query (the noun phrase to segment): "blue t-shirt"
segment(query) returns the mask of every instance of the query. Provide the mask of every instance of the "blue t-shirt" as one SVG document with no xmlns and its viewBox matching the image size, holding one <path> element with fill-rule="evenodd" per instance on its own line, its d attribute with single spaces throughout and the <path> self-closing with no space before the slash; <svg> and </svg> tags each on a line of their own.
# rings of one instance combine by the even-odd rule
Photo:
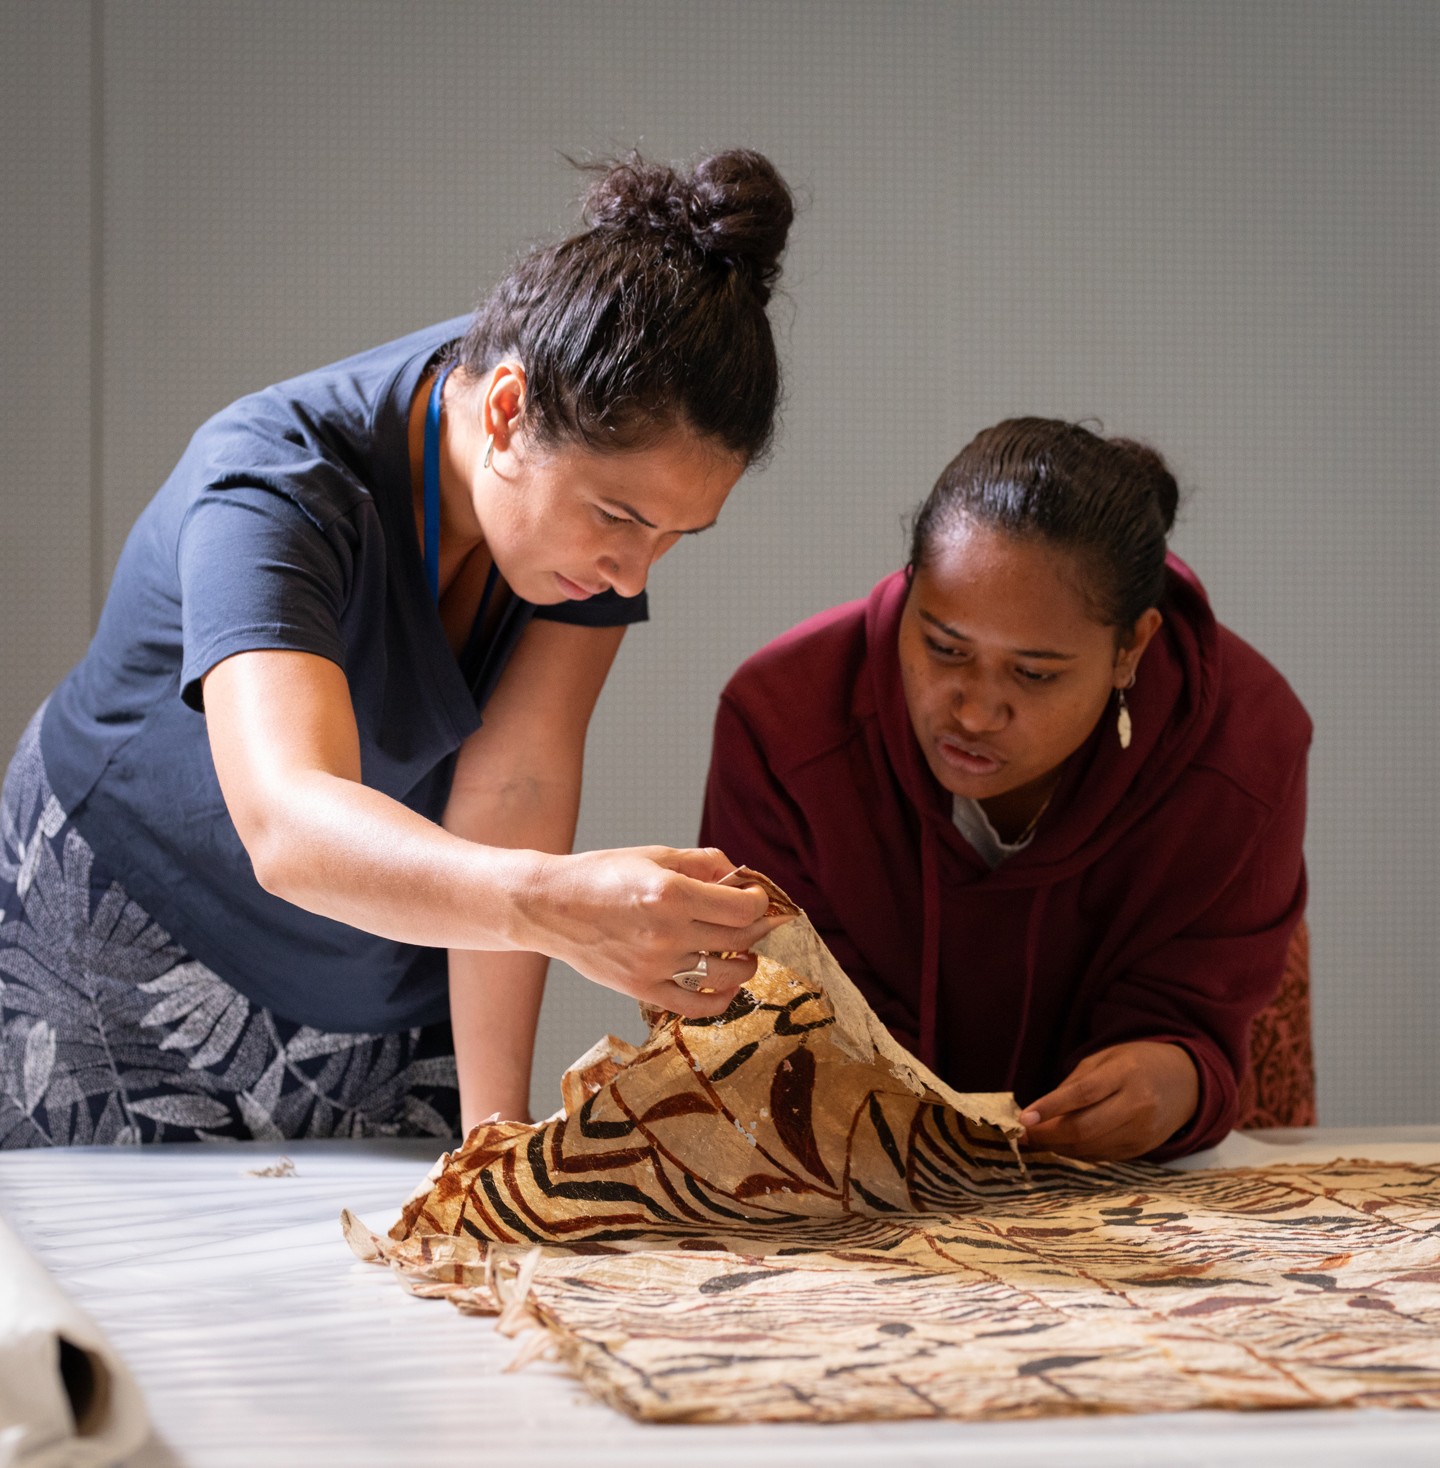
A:
<svg viewBox="0 0 1440 1468">
<path fill-rule="evenodd" d="M 40 731 L 46 770 L 57 797 L 106 868 L 189 952 L 254 1001 L 293 1021 L 341 1032 L 390 1032 L 443 1019 L 448 1014 L 445 951 L 398 943 L 305 911 L 261 889 L 225 805 L 212 763 L 199 682 L 221 659 L 249 650 L 295 649 L 332 659 L 346 674 L 359 731 L 363 782 L 435 821 L 444 813 L 459 745 L 481 724 L 481 712 L 531 616 L 603 627 L 645 620 L 647 599 L 604 595 L 542 608 L 511 596 L 493 636 L 453 655 L 429 590 L 414 518 L 408 440 L 410 401 L 428 366 L 467 326 L 460 318 L 241 399 L 204 424 L 127 539 L 93 643 L 50 700 Z"/>
</svg>

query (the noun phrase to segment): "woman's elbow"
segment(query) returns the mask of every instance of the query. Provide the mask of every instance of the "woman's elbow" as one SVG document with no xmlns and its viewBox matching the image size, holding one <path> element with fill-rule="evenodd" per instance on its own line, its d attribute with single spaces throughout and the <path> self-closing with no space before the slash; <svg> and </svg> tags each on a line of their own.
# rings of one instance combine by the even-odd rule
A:
<svg viewBox="0 0 1440 1468">
<path fill-rule="evenodd" d="M 291 901 L 299 901 L 301 891 L 313 890 L 315 873 L 323 867 L 316 831 L 304 820 L 305 803 L 299 791 L 290 791 L 286 795 L 257 793 L 242 801 L 226 801 L 233 825 L 249 859 L 256 882 L 267 893 Z"/>
<path fill-rule="evenodd" d="M 543 850 L 572 836 L 579 808 L 580 771 L 514 774 L 455 783 L 441 821 L 445 830 L 471 841 L 500 846 L 531 846 Z"/>
<path fill-rule="evenodd" d="M 300 866 L 299 843 L 277 831 L 273 822 L 246 822 L 244 826 L 237 820 L 236 828 L 251 864 L 256 881 L 263 890 L 271 895 L 290 900 L 294 892 Z"/>
</svg>

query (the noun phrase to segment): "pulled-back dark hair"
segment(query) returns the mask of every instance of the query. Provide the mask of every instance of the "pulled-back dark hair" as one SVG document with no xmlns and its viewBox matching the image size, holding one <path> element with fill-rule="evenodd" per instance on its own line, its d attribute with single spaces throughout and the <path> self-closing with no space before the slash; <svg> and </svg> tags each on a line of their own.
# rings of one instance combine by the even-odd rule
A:
<svg viewBox="0 0 1440 1468">
<path fill-rule="evenodd" d="M 687 173 L 634 156 L 586 167 L 596 175 L 584 202 L 585 232 L 526 256 L 481 305 L 454 357 L 467 376 L 479 380 L 503 359 L 516 358 L 526 370 L 525 431 L 548 447 L 575 441 L 596 449 L 641 448 L 674 427 L 684 427 L 753 463 L 770 446 L 780 389 L 779 366 L 766 310 L 795 210 L 789 189 L 773 165 L 756 151 L 733 150 L 706 157 Z"/>
<path fill-rule="evenodd" d="M 1099 620 L 1122 630 L 1132 628 L 1144 610 L 1158 603 L 1164 591 L 1166 542 L 1178 507 L 1179 487 L 1162 457 L 1147 445 L 1123 438 L 1104 439 L 1075 423 L 1037 418 L 1010 419 L 980 433 L 946 467 L 915 519 L 911 552 L 911 567 L 921 567 L 936 544 L 968 520 L 1018 538 L 1034 538 L 1076 555 L 1082 562 L 1086 592 Z"/>
</svg>

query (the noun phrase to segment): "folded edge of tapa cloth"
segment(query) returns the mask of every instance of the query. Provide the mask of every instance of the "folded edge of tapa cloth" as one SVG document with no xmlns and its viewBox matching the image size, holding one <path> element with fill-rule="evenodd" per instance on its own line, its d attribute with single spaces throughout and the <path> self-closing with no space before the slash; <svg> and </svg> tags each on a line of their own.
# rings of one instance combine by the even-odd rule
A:
<svg viewBox="0 0 1440 1468">
<path fill-rule="evenodd" d="M 97 1325 L 68 1297 L 0 1219 L 0 1468 L 99 1468 L 123 1460 L 147 1439 L 149 1424 L 142 1396 L 131 1374 Z"/>
<path fill-rule="evenodd" d="M 888 1064 L 892 1075 L 917 1096 L 932 1091 L 963 1116 L 998 1128 L 1014 1146 L 1023 1133 L 1017 1105 L 1011 1093 L 960 1093 L 951 1087 L 894 1039 L 851 979 L 846 975 L 806 915 L 770 878 L 746 866 L 736 871 L 749 884 L 760 885 L 771 899 L 768 914 L 787 913 L 794 918 L 755 944 L 751 950 L 818 984 L 832 1007 L 836 1021 L 834 1041 L 851 1058 L 867 1063 L 877 1056 Z"/>
</svg>

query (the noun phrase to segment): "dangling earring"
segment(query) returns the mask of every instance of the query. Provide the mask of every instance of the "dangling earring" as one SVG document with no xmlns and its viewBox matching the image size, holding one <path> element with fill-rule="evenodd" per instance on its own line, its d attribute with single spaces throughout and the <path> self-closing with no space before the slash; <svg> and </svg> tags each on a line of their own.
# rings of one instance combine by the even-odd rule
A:
<svg viewBox="0 0 1440 1468">
<path fill-rule="evenodd" d="M 492 433 L 488 436 L 486 448 L 482 463 L 482 468 L 486 470 L 490 469 L 495 439 L 495 435 Z"/>
<path fill-rule="evenodd" d="M 1127 684 L 1118 689 L 1118 701 L 1119 709 L 1117 723 L 1118 736 L 1122 750 L 1127 750 L 1131 744 L 1132 734 L 1132 722 L 1125 695 L 1126 689 L 1134 686 L 1135 676 L 1133 671 Z"/>
</svg>

